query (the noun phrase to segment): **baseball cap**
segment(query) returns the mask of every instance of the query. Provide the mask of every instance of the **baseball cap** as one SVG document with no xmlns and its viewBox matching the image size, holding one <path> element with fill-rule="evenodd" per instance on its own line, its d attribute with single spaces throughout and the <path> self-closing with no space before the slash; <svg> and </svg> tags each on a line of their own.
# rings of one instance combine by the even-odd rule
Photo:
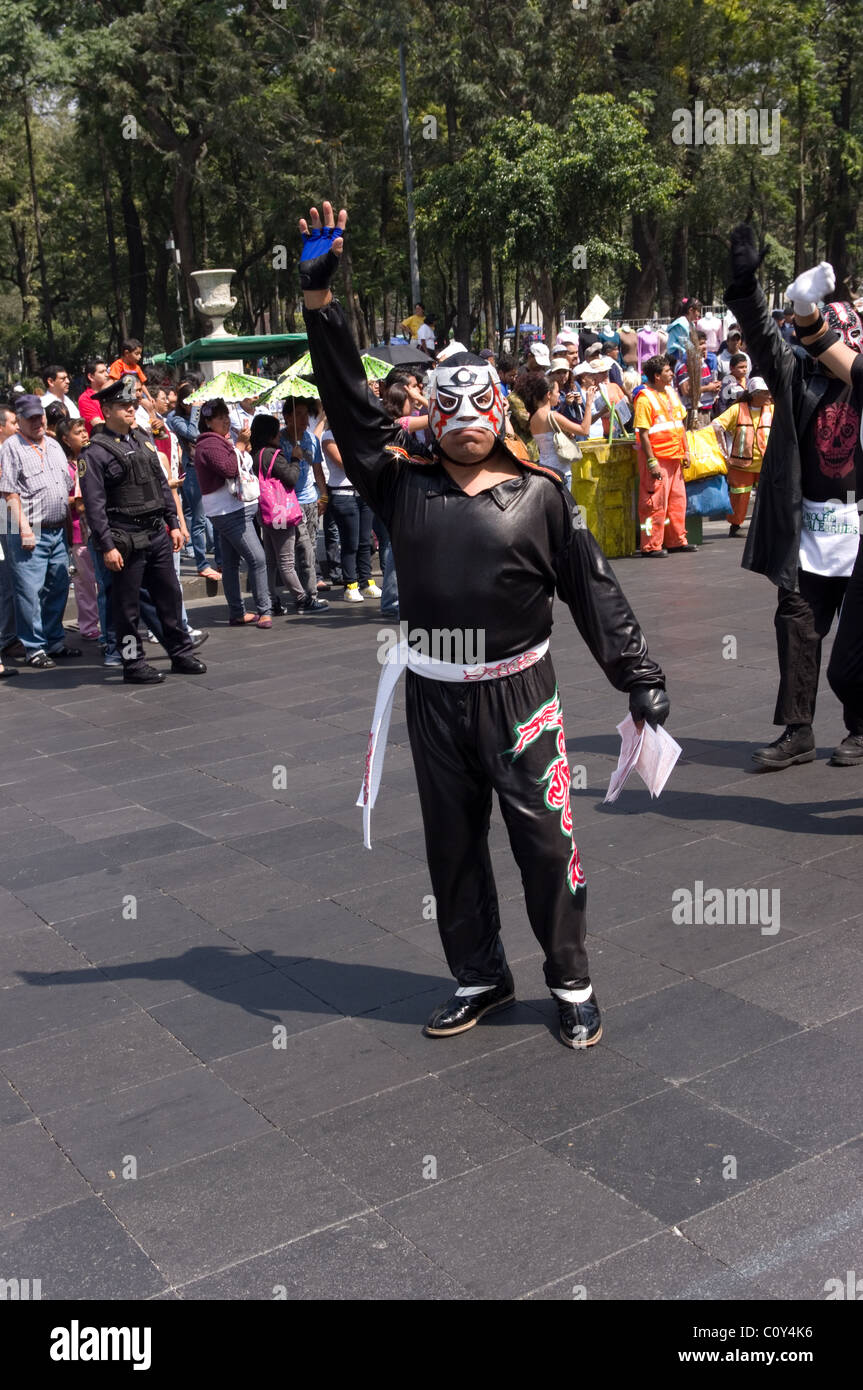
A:
<svg viewBox="0 0 863 1390">
<path fill-rule="evenodd" d="M 44 414 L 44 409 L 38 396 L 26 393 L 17 397 L 14 404 L 15 415 L 22 418 L 33 418 Z"/>
<path fill-rule="evenodd" d="M 136 405 L 138 378 L 133 375 L 124 375 L 110 383 L 94 394 L 92 398 L 101 404 L 118 405 Z"/>
<path fill-rule="evenodd" d="M 575 375 L 580 376 L 593 373 L 594 368 L 592 363 L 584 362 L 579 362 L 573 369 Z"/>
<path fill-rule="evenodd" d="M 486 361 L 494 360 L 495 355 L 492 349 L 486 348 L 481 350 L 478 355 Z"/>
<path fill-rule="evenodd" d="M 550 365 L 549 349 L 544 343 L 536 342 L 530 345 L 527 355 L 532 355 L 539 365 L 546 367 Z"/>
<path fill-rule="evenodd" d="M 759 376 L 754 376 L 749 379 L 747 387 L 748 395 L 758 391 L 769 391 L 770 389 L 764 378 Z"/>
</svg>

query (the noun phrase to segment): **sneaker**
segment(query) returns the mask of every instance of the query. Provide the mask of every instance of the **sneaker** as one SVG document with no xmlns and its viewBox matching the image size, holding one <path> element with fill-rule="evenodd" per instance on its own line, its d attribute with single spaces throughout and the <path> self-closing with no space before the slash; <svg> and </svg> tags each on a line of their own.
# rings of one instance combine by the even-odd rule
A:
<svg viewBox="0 0 863 1390">
<path fill-rule="evenodd" d="M 764 770 L 782 770 L 792 765 L 812 762 L 816 757 L 815 743 L 811 725 L 788 725 L 784 732 L 771 744 L 756 750 L 752 755 L 752 760 Z"/>
<path fill-rule="evenodd" d="M 123 663 L 119 653 L 115 653 L 109 656 L 105 656 L 103 662 L 103 666 L 107 668 L 122 668 Z"/>
<path fill-rule="evenodd" d="M 573 1048 L 584 1048 L 597 1044 L 602 1035 L 602 1028 L 600 1010 L 594 994 L 588 1000 L 578 1004 L 571 1003 L 554 996 L 559 1012 L 561 1041 L 566 1045 Z"/>
<path fill-rule="evenodd" d="M 857 735 L 849 734 L 833 751 L 828 765 L 835 766 L 850 766 L 863 764 L 863 735 Z"/>
<path fill-rule="evenodd" d="M 377 598 L 382 597 L 382 589 L 376 585 L 375 581 L 371 581 L 364 587 L 363 594 L 366 596 Z"/>
<path fill-rule="evenodd" d="M 296 608 L 296 612 L 301 615 L 308 614 L 317 614 L 328 610 L 329 604 L 326 600 L 322 600 L 315 596 L 307 596 L 305 600 L 297 603 Z"/>
<path fill-rule="evenodd" d="M 358 583 L 352 583 L 345 586 L 344 599 L 349 602 L 364 602 L 363 595 L 360 591 Z"/>
<path fill-rule="evenodd" d="M 27 658 L 27 664 L 38 669 L 45 669 L 54 668 L 56 663 L 44 651 L 40 650 L 34 653 Z"/>
</svg>

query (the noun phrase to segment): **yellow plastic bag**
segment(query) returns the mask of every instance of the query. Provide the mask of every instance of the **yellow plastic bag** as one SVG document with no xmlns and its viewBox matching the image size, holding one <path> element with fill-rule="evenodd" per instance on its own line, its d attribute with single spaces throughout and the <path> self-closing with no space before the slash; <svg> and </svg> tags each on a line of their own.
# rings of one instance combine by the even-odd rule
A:
<svg viewBox="0 0 863 1390">
<path fill-rule="evenodd" d="M 683 475 L 686 483 L 705 477 L 727 473 L 727 465 L 721 444 L 714 429 L 710 425 L 701 429 L 687 432 L 691 463 L 690 467 L 684 466 Z"/>
</svg>

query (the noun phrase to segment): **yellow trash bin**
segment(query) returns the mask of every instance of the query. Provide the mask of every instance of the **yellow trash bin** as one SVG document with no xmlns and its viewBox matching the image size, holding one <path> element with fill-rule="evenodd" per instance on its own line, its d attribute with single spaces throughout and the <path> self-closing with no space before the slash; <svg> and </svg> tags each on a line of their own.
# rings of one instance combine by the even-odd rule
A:
<svg viewBox="0 0 863 1390">
<path fill-rule="evenodd" d="M 584 512 L 586 523 L 609 558 L 632 555 L 636 547 L 637 531 L 638 470 L 634 440 L 597 440 L 579 441 L 583 457 L 572 464 L 572 495 Z"/>
</svg>

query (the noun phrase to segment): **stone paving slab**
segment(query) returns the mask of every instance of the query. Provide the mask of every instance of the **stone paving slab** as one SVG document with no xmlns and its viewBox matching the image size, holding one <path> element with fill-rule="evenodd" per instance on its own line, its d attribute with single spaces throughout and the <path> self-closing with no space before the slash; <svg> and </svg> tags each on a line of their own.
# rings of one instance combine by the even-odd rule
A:
<svg viewBox="0 0 863 1390">
<path fill-rule="evenodd" d="M 292 617 L 254 635 L 228 629 L 223 602 L 195 602 L 195 623 L 210 628 L 206 677 L 129 690 L 95 658 L 46 673 L 24 670 L 0 703 L 0 1276 L 43 1277 L 43 1298 L 232 1299 L 332 1299 L 574 1299 L 741 1300 L 824 1299 L 826 1281 L 859 1266 L 863 916 L 860 901 L 863 769 L 829 769 L 825 759 L 844 734 L 839 706 L 823 681 L 816 724 L 817 762 L 769 776 L 752 770 L 751 749 L 771 739 L 776 677 L 772 587 L 739 569 L 740 549 L 712 528 L 700 553 L 661 567 L 620 559 L 614 566 L 668 675 L 674 733 L 685 753 L 658 802 L 633 780 L 613 807 L 602 804 L 627 703 L 594 666 L 564 610 L 553 637 L 571 764 L 585 771 L 572 792 L 574 823 L 588 882 L 589 952 L 605 1023 L 602 1044 L 585 1055 L 563 1049 L 505 828 L 495 808 L 489 838 L 518 1003 L 457 1039 L 425 1039 L 421 1024 L 451 989 L 435 922 L 400 689 L 369 854 L 356 805 L 376 680 L 378 613 L 337 604 L 316 624 Z M 697 883 L 779 905 L 776 934 L 761 921 L 675 921 L 672 895 Z M 722 658 L 726 636 L 737 637 L 737 660 Z"/>
</svg>

